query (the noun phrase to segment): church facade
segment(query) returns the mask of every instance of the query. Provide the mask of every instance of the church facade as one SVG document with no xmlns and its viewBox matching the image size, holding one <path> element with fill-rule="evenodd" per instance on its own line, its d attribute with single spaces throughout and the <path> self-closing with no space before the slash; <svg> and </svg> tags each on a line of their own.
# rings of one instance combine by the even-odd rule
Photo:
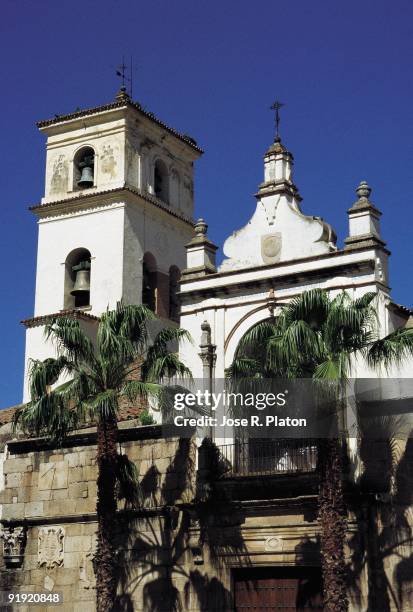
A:
<svg viewBox="0 0 413 612">
<path fill-rule="evenodd" d="M 349 233 L 340 249 L 333 228 L 319 217 L 303 214 L 300 194 L 293 180 L 293 156 L 277 136 L 264 155 L 263 182 L 258 185 L 255 211 L 249 223 L 226 239 L 222 265 L 216 263 L 217 246 L 208 238 L 205 220 L 194 221 L 194 164 L 203 152 L 193 139 L 174 130 L 130 99 L 122 89 L 113 103 L 38 123 L 47 140 L 45 195 L 32 209 L 39 227 L 34 315 L 23 322 L 26 328 L 25 387 L 23 401 L 29 401 L 29 359 L 47 359 L 56 349 L 43 335 L 44 324 L 48 317 L 70 316 L 78 319 L 93 339 L 100 315 L 119 301 L 148 304 L 164 324 L 182 326 L 193 338 L 180 347 L 180 356 L 197 378 L 211 390 L 223 380 L 244 334 L 256 324 L 280 313 L 283 306 L 303 291 L 318 287 L 333 296 L 344 290 L 356 299 L 371 290 L 377 293 L 378 324 L 382 335 L 413 323 L 410 310 L 392 301 L 388 271 L 389 252 L 380 232 L 380 211 L 370 199 L 371 187 L 363 180 L 348 211 Z M 309 442 L 277 441 L 262 465 L 238 447 L 231 430 L 215 446 L 228 465 L 223 473 L 211 459 L 211 449 L 201 436 L 164 438 L 161 424 L 140 426 L 138 409 L 128 406 L 119 414 L 120 444 L 139 469 L 146 502 L 139 510 L 119 509 L 119 610 L 166 612 L 181 609 L 196 612 L 256 609 L 322 609 L 317 500 L 317 449 Z M 11 410 L 4 412 L 0 433 L 2 446 L 0 494 L 3 545 L 2 590 L 61 592 L 65 611 L 95 610 L 93 560 L 96 525 L 96 432 L 90 427 L 73 433 L 62 448 L 55 448 L 46 440 L 21 438 L 10 430 Z M 411 442 L 401 441 L 395 475 L 398 485 L 396 496 L 383 491 L 381 477 L 374 473 L 362 494 L 356 486 L 363 469 L 356 439 L 352 439 L 346 560 L 349 568 L 350 611 L 411 610 L 413 605 L 411 514 Z M 389 374 L 400 379 L 409 377 L 412 364 L 403 364 Z M 377 377 L 361 362 L 355 369 L 356 377 Z"/>
</svg>

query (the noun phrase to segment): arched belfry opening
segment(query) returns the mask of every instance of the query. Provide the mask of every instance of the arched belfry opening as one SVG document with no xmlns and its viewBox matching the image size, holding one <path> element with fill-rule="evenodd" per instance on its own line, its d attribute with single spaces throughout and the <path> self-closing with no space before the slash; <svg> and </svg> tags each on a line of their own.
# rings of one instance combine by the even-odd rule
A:
<svg viewBox="0 0 413 612">
<path fill-rule="evenodd" d="M 169 177 L 167 168 L 165 164 L 162 160 L 158 159 L 155 163 L 154 168 L 154 193 L 156 197 L 166 203 L 170 202 L 169 201 Z"/>
<path fill-rule="evenodd" d="M 169 268 L 169 319 L 178 323 L 179 323 L 180 313 L 180 302 L 178 294 L 179 289 L 180 271 L 177 266 L 174 265 Z"/>
<path fill-rule="evenodd" d="M 74 158 L 73 177 L 73 190 L 82 190 L 92 188 L 95 183 L 95 152 L 93 148 L 88 146 L 85 146 L 78 150 Z"/>
<path fill-rule="evenodd" d="M 77 308 L 84 308 L 90 306 L 90 287 L 91 265 L 91 254 L 86 248 L 79 248 L 74 250 L 67 256 L 65 264 L 65 284 L 64 309 Z"/>
<path fill-rule="evenodd" d="M 157 308 L 157 266 L 155 257 L 150 252 L 146 252 L 143 259 L 142 270 L 142 303 L 155 312 Z"/>
</svg>

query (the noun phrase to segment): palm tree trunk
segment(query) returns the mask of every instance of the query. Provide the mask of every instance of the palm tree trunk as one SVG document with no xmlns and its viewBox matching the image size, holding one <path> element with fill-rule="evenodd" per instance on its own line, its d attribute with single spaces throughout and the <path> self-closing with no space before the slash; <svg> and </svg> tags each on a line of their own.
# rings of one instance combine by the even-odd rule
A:
<svg viewBox="0 0 413 612">
<path fill-rule="evenodd" d="M 344 546 L 347 522 L 343 488 L 342 473 L 343 473 L 342 448 L 339 440 L 336 438 L 319 441 L 319 462 L 321 473 L 318 502 L 318 516 L 321 533 L 321 557 L 324 597 L 324 611 L 329 612 L 346 612 L 348 608 Z"/>
<path fill-rule="evenodd" d="M 97 612 L 111 612 L 114 608 L 117 584 L 116 576 L 115 533 L 117 504 L 115 495 L 117 448 L 117 424 L 115 420 L 100 420 L 97 429 L 97 440 L 98 444 L 97 453 L 98 472 L 97 487 L 97 513 L 98 525 L 96 563 L 96 586 Z"/>
</svg>

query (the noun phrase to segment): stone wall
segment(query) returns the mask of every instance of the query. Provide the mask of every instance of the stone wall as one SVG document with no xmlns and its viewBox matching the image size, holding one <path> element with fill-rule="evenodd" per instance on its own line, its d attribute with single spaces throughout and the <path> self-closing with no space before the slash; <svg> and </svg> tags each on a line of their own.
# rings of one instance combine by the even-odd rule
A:
<svg viewBox="0 0 413 612">
<path fill-rule="evenodd" d="M 161 427 L 129 427 L 120 430 L 121 448 L 138 467 L 145 502 L 139 510 L 127 509 L 120 503 L 117 539 L 119 580 L 117 610 L 140 612 L 170 612 L 177 607 L 188 612 L 229 612 L 232 608 L 232 572 L 238 568 L 320 566 L 316 489 L 313 484 L 301 485 L 296 475 L 287 495 L 278 475 L 254 484 L 224 478 L 214 482 L 202 501 L 196 499 L 197 490 L 196 449 L 194 439 L 160 439 Z M 59 607 L 43 607 L 44 611 L 95 612 L 95 583 L 93 567 L 96 527 L 96 448 L 93 430 L 75 435 L 71 447 L 60 449 L 46 448 L 35 441 L 9 441 L 7 455 L 3 462 L 4 482 L 0 484 L 4 553 L 0 561 L 1 591 L 63 592 L 64 604 Z M 377 501 L 371 494 L 349 498 L 350 514 L 346 547 L 346 557 L 349 569 L 350 612 L 375 610 L 382 601 L 386 612 L 412 609 L 411 465 L 412 447 L 410 442 L 400 450 L 401 459 L 395 475 L 397 492 L 391 500 L 384 493 Z"/>
<path fill-rule="evenodd" d="M 17 443 L 11 443 L 4 464 L 4 488 L 0 493 L 3 528 L 12 533 L 23 525 L 25 532 L 24 559 L 21 567 L 8 568 L 4 559 L 1 568 L 2 590 L 31 591 L 57 591 L 63 593 L 64 606 L 58 608 L 64 612 L 91 611 L 95 610 L 95 597 L 93 563 L 96 527 L 96 445 L 90 444 L 60 449 L 22 451 L 20 443 L 19 452 L 14 452 Z M 138 466 L 145 503 L 138 519 L 119 504 L 121 514 L 119 536 L 120 559 L 127 557 L 130 544 L 130 531 L 137 523 L 146 525 L 146 531 L 155 537 L 153 545 L 164 536 L 163 521 L 170 521 L 164 507 L 186 503 L 194 497 L 193 468 L 195 450 L 190 440 L 151 440 L 122 441 L 122 450 Z M 121 571 L 123 582 L 125 577 Z"/>
</svg>

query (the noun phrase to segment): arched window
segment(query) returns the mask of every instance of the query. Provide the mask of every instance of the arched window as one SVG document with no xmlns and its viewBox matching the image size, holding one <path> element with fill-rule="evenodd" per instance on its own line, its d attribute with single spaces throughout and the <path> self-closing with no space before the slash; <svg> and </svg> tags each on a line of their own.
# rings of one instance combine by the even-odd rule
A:
<svg viewBox="0 0 413 612">
<path fill-rule="evenodd" d="M 84 308 L 90 305 L 90 283 L 91 261 L 91 254 L 87 249 L 79 248 L 71 252 L 66 259 L 65 266 L 65 285 L 64 308 Z"/>
<path fill-rule="evenodd" d="M 166 166 L 162 160 L 158 159 L 155 163 L 154 170 L 154 192 L 155 196 L 166 203 L 170 202 L 169 201 L 169 179 L 168 172 Z"/>
<path fill-rule="evenodd" d="M 74 182 L 73 187 L 74 190 L 81 190 L 90 188 L 94 186 L 94 177 L 95 153 L 92 147 L 82 147 L 76 154 L 74 158 L 73 179 Z"/>
<path fill-rule="evenodd" d="M 169 319 L 179 323 L 180 307 L 180 303 L 178 294 L 179 288 L 180 272 L 179 268 L 175 266 L 171 266 L 169 270 Z"/>
<path fill-rule="evenodd" d="M 156 312 L 157 284 L 157 272 L 156 261 L 154 257 L 151 253 L 148 252 L 144 254 L 142 269 L 142 303 L 152 310 L 154 312 Z"/>
</svg>

